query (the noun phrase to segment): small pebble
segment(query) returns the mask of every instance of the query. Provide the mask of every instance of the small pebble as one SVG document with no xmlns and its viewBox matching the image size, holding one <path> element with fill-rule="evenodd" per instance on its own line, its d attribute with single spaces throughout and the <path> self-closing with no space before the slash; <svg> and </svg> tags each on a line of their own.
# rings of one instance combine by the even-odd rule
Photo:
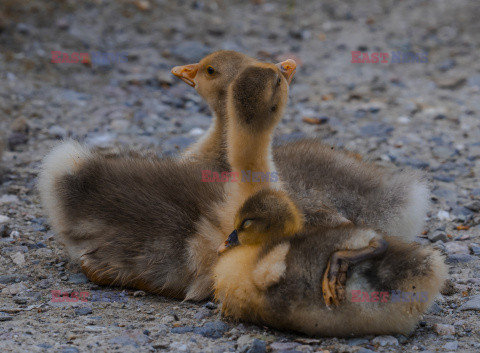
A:
<svg viewBox="0 0 480 353">
<path fill-rule="evenodd" d="M 91 307 L 83 306 L 75 309 L 75 314 L 79 316 L 83 316 L 92 314 L 92 312 L 93 312 Z"/>
<path fill-rule="evenodd" d="M 8 315 L 7 313 L 1 312 L 0 313 L 0 321 L 9 321 L 13 319 L 12 316 Z"/>
<path fill-rule="evenodd" d="M 78 274 L 73 274 L 69 275 L 68 280 L 69 283 L 76 284 L 83 284 L 88 283 L 89 280 L 88 279 L 83 273 L 76 273 Z"/>
<path fill-rule="evenodd" d="M 480 245 L 476 243 L 471 243 L 469 247 L 470 247 L 470 249 L 474 256 L 475 255 L 480 256 Z"/>
<path fill-rule="evenodd" d="M 445 249 L 448 255 L 449 254 L 469 254 L 469 250 L 467 245 L 465 244 L 453 241 L 451 242 L 449 242 L 445 243 Z"/>
<path fill-rule="evenodd" d="M 459 309 L 463 311 L 464 310 L 471 310 L 480 311 L 480 295 L 477 295 L 470 298 L 469 299 L 466 303 L 461 306 L 460 307 Z"/>
<path fill-rule="evenodd" d="M 237 349 L 238 353 L 246 353 L 247 351 L 251 346 L 253 342 L 254 338 L 254 337 L 248 334 L 244 335 L 241 335 L 237 340 Z"/>
<path fill-rule="evenodd" d="M 214 313 L 210 310 L 206 308 L 202 308 L 194 314 L 194 319 L 199 320 L 201 320 L 212 316 L 213 314 Z"/>
<path fill-rule="evenodd" d="M 458 342 L 456 341 L 451 341 L 453 342 L 448 342 L 442 347 L 445 349 L 451 351 L 456 351 L 458 348 Z"/>
<path fill-rule="evenodd" d="M 377 345 L 377 344 L 383 347 L 384 346 L 398 346 L 399 344 L 398 339 L 392 336 L 378 336 L 372 340 L 372 344 Z"/>
<path fill-rule="evenodd" d="M 428 234 L 428 238 L 431 242 L 435 242 L 439 240 L 443 241 L 441 242 L 446 242 L 449 240 L 447 234 L 444 232 L 438 230 Z"/>
<path fill-rule="evenodd" d="M 2 215 L 0 215 L 0 224 L 9 222 L 10 220 L 10 218 L 6 216 Z"/>
<path fill-rule="evenodd" d="M 250 349 L 248 349 L 247 353 L 265 353 L 266 351 L 266 342 L 263 341 L 255 338 Z"/>
<path fill-rule="evenodd" d="M 203 306 L 208 309 L 213 310 L 217 309 L 217 304 L 216 304 L 212 302 L 208 302 Z"/>
<path fill-rule="evenodd" d="M 450 335 L 454 335 L 455 333 L 455 329 L 453 325 L 447 324 L 435 324 L 433 327 L 434 332 L 441 336 Z"/>
<path fill-rule="evenodd" d="M 194 328 L 193 332 L 197 334 L 199 334 L 205 337 L 214 338 L 214 339 L 222 337 L 225 332 L 228 331 L 229 328 L 227 324 L 221 321 L 216 321 L 214 322 L 208 322 L 202 327 L 198 327 Z"/>
</svg>

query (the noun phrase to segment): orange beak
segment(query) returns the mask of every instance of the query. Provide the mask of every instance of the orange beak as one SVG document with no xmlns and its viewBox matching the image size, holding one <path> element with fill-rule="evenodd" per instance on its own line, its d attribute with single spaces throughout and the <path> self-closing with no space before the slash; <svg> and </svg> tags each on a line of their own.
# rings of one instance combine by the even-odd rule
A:
<svg viewBox="0 0 480 353">
<path fill-rule="evenodd" d="M 196 84 L 194 80 L 198 71 L 199 65 L 198 63 L 194 64 L 193 64 L 181 66 L 177 66 L 173 68 L 172 67 L 171 73 L 183 80 L 184 82 L 193 87 L 195 87 Z"/>
<path fill-rule="evenodd" d="M 288 59 L 288 60 L 281 62 L 275 65 L 279 68 L 289 84 L 290 84 L 296 71 L 296 62 L 292 59 Z"/>
</svg>

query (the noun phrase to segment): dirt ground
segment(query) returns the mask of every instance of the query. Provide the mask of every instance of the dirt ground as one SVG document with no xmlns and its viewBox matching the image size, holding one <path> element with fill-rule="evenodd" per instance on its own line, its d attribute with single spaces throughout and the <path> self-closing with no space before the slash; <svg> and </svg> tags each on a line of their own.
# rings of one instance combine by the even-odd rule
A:
<svg viewBox="0 0 480 353">
<path fill-rule="evenodd" d="M 148 351 L 183 352 L 420 352 L 480 352 L 480 288 L 480 96 L 480 4 L 477 0 L 441 1 L 259 1 L 170 1 L 164 0 L 112 1 L 29 1 L 1 0 L 0 7 L 0 137 L 4 150 L 0 165 L 0 352 L 73 352 Z M 277 130 L 278 140 L 320 135 L 326 143 L 358 152 L 368 159 L 393 168 L 416 168 L 424 170 L 431 181 L 432 205 L 423 233 L 416 241 L 432 244 L 443 251 L 451 270 L 448 285 L 410 336 L 373 336 L 345 339 L 308 337 L 222 319 L 214 303 L 186 303 L 134 291 L 99 287 L 90 283 L 69 260 L 47 224 L 35 186 L 41 158 L 62 138 L 71 137 L 106 150 L 124 147 L 153 151 L 158 154 L 174 154 L 189 145 L 209 127 L 212 113 L 192 88 L 170 75 L 171 66 L 192 63 L 216 49 L 234 49 L 273 63 L 292 56 L 299 64 L 286 114 Z M 426 53 L 428 62 L 390 63 L 352 63 L 352 51 Z M 80 52 L 126 53 L 126 62 L 52 63 L 52 51 Z M 52 299 L 52 291 L 68 292 L 73 297 L 81 292 L 90 292 L 89 301 L 58 302 Z"/>
</svg>

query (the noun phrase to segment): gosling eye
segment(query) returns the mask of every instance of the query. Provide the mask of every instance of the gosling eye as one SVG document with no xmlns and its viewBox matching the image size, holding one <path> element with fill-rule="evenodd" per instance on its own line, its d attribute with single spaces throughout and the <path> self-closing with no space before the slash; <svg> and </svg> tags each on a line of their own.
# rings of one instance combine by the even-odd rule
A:
<svg viewBox="0 0 480 353">
<path fill-rule="evenodd" d="M 206 70 L 209 75 L 213 75 L 215 73 L 215 69 L 210 65 L 208 65 Z"/>
<path fill-rule="evenodd" d="M 277 108 L 277 105 L 275 105 L 270 108 L 271 112 L 276 112 Z"/>
<path fill-rule="evenodd" d="M 277 82 L 277 86 L 280 86 L 281 82 L 281 78 L 279 77 L 278 76 Z"/>
<path fill-rule="evenodd" d="M 252 220 L 248 219 L 244 221 L 242 225 L 242 228 L 245 229 L 251 226 L 253 222 Z"/>
</svg>

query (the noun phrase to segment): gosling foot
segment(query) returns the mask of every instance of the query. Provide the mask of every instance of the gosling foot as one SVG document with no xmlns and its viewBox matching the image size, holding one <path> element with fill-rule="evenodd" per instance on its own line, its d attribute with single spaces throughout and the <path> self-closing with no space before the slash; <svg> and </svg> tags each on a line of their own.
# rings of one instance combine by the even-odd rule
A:
<svg viewBox="0 0 480 353">
<path fill-rule="evenodd" d="M 332 254 L 327 264 L 327 266 L 323 276 L 322 285 L 323 296 L 327 307 L 338 306 L 346 297 L 345 287 L 346 283 L 348 270 L 351 266 L 384 254 L 389 244 L 382 238 L 376 238 L 371 240 L 368 246 L 364 248 L 352 250 L 341 250 Z"/>
</svg>

